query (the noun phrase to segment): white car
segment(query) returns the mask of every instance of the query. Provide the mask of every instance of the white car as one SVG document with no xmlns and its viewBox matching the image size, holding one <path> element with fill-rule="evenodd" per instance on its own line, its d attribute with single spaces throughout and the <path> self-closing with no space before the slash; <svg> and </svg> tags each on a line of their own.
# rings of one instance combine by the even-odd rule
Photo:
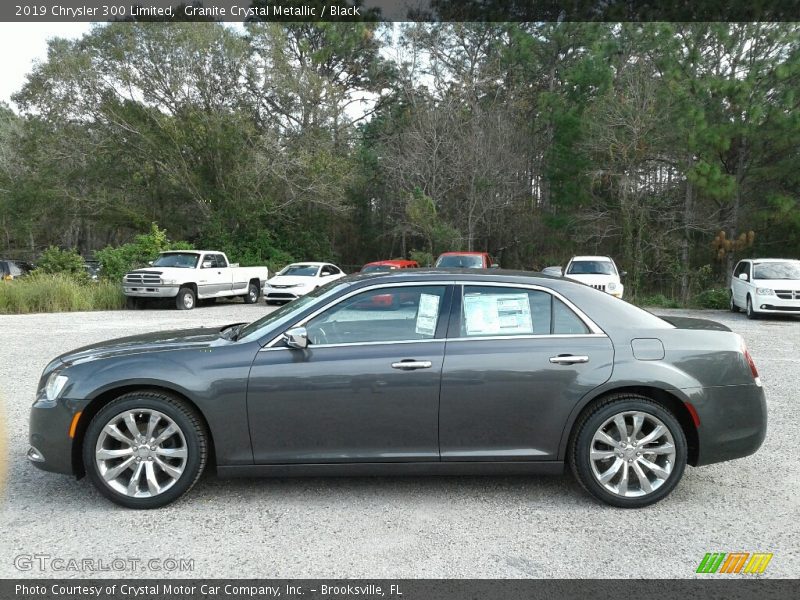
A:
<svg viewBox="0 0 800 600">
<path fill-rule="evenodd" d="M 737 313 L 741 308 L 745 309 L 748 318 L 757 318 L 759 314 L 781 314 L 800 315 L 800 260 L 792 259 L 747 259 L 739 261 L 735 268 L 730 283 L 730 310 Z"/>
<path fill-rule="evenodd" d="M 618 270 L 617 266 L 611 258 L 606 256 L 575 256 L 569 262 L 564 272 L 564 277 L 581 282 L 618 298 L 622 298 L 624 289 L 621 279 L 626 273 Z"/>
<path fill-rule="evenodd" d="M 330 263 L 314 262 L 291 263 L 268 281 L 264 291 L 267 304 L 287 302 L 299 297 L 329 282 L 346 276 L 339 267 Z"/>
</svg>

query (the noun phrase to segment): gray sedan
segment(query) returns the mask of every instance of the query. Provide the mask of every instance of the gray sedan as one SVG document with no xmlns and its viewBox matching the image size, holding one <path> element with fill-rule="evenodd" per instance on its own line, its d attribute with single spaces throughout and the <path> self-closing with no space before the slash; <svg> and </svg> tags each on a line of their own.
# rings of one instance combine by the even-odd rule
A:
<svg viewBox="0 0 800 600">
<path fill-rule="evenodd" d="M 583 284 L 561 278 L 497 270 L 487 271 L 418 270 L 353 276 L 330 283 L 250 324 L 148 334 L 85 347 L 58 357 L 45 368 L 31 413 L 29 460 L 40 469 L 88 478 L 112 501 L 131 508 L 157 508 L 186 494 L 209 464 L 222 476 L 562 473 L 567 465 L 590 495 L 618 507 L 642 507 L 663 499 L 678 484 L 686 465 L 698 466 L 750 455 L 760 447 L 766 433 L 766 402 L 757 371 L 741 337 L 714 321 L 658 317 Z"/>
</svg>

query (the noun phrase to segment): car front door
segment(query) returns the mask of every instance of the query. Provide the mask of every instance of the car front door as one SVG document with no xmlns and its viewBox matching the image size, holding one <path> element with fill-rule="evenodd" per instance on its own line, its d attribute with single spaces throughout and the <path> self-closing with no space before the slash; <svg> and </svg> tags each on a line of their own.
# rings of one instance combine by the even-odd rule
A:
<svg viewBox="0 0 800 600">
<path fill-rule="evenodd" d="M 439 389 L 444 352 L 450 286 L 426 284 L 386 285 L 354 292 L 292 327 L 305 326 L 309 345 L 305 349 L 289 348 L 283 339 L 260 350 L 252 366 L 247 397 L 255 464 L 439 461 L 438 423 Z M 384 302 L 387 297 L 403 299 L 397 302 Z"/>
<path fill-rule="evenodd" d="M 221 254 L 206 254 L 202 260 L 200 275 L 200 280 L 198 283 L 198 291 L 201 296 L 206 297 L 225 295 L 231 290 L 231 280 L 230 271 L 224 258 Z"/>
<path fill-rule="evenodd" d="M 750 261 L 740 261 L 735 270 L 732 280 L 732 286 L 735 302 L 738 307 L 744 308 L 746 305 L 746 301 L 748 289 L 748 285 L 750 282 Z M 747 280 L 740 279 L 742 274 L 747 275 Z"/>
<path fill-rule="evenodd" d="M 612 372 L 613 346 L 608 337 L 564 301 L 547 290 L 534 287 L 497 285 L 466 286 L 455 294 L 442 377 L 440 405 L 440 440 L 442 461 L 483 461 L 556 460 L 564 426 L 573 408 L 587 392 L 608 380 Z"/>
</svg>

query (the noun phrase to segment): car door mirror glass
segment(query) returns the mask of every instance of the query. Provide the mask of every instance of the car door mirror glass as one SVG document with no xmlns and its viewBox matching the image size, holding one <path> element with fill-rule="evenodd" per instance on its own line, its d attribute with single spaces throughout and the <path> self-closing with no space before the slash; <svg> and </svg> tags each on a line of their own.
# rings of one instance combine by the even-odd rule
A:
<svg viewBox="0 0 800 600">
<path fill-rule="evenodd" d="M 211 268 L 215 265 L 214 264 L 212 261 L 208 260 L 207 261 L 203 261 L 202 266 L 203 269 Z"/>
<path fill-rule="evenodd" d="M 285 342 L 290 348 L 301 349 L 307 348 L 308 344 L 308 334 L 305 327 L 296 327 L 285 332 L 284 337 Z"/>
</svg>

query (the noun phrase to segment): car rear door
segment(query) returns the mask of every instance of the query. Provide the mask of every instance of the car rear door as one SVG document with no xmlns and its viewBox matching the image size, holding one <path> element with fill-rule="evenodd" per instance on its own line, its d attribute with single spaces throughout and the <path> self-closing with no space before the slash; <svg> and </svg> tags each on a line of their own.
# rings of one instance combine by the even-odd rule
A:
<svg viewBox="0 0 800 600">
<path fill-rule="evenodd" d="M 301 325 L 307 328 L 309 345 L 306 349 L 289 348 L 281 341 L 260 350 L 252 366 L 247 395 L 250 430 L 255 464 L 439 461 L 438 423 L 441 371 L 443 360 L 450 285 L 426 284 L 379 285 L 351 293 L 293 326 Z M 379 302 L 374 299 L 388 296 L 405 299 L 397 302 Z"/>
<path fill-rule="evenodd" d="M 555 460 L 567 418 L 581 397 L 610 378 L 613 364 L 613 347 L 610 339 L 571 304 L 546 289 L 534 286 L 482 285 L 466 285 L 455 292 L 443 370 L 440 403 L 440 448 L 443 461 L 484 461 Z"/>
</svg>

